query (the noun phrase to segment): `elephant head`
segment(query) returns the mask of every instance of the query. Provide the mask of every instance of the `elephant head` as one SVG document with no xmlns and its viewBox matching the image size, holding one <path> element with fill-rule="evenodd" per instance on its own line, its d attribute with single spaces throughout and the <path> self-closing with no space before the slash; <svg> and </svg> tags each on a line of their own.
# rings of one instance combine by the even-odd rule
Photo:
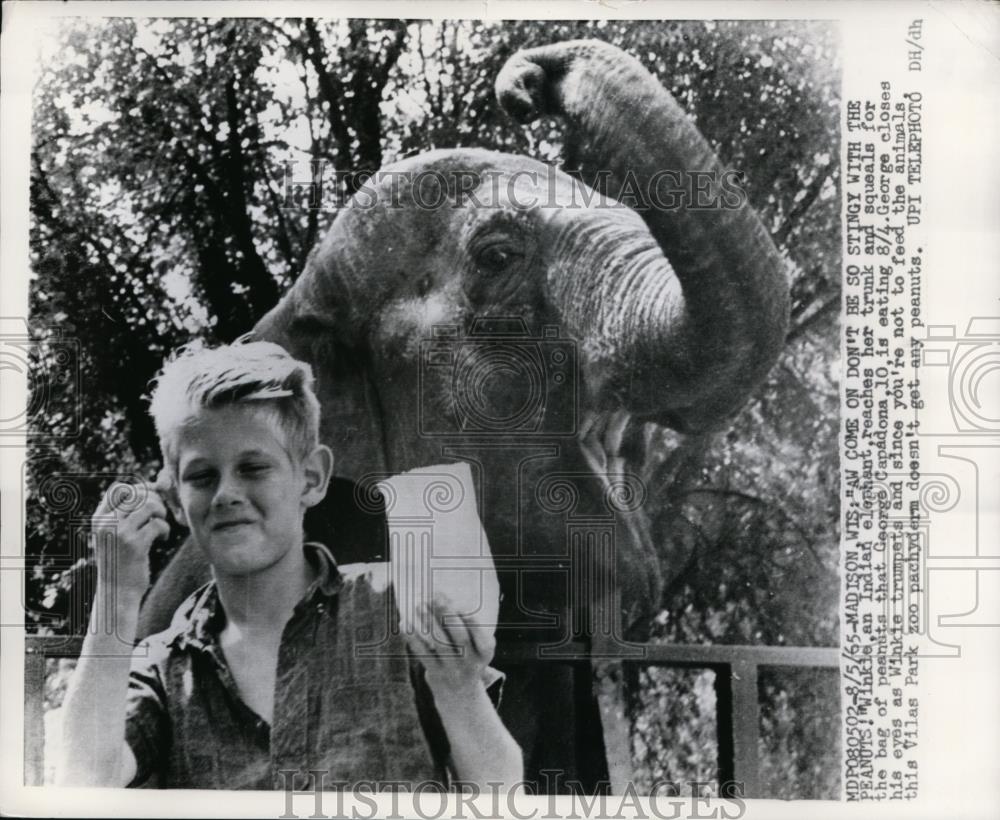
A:
<svg viewBox="0 0 1000 820">
<path fill-rule="evenodd" d="M 507 62 L 496 81 L 498 101 L 520 122 L 553 114 L 565 120 L 567 150 L 578 177 L 521 156 L 470 149 L 432 151 L 381 169 L 339 214 L 292 289 L 254 328 L 255 337 L 275 341 L 314 366 L 323 413 L 321 438 L 335 451 L 336 475 L 357 482 L 457 458 L 474 464 L 483 519 L 506 593 L 500 619 L 526 629 L 559 622 L 574 605 L 572 583 L 574 521 L 607 513 L 602 484 L 580 446 L 579 432 L 589 419 L 625 414 L 692 434 L 723 425 L 770 369 L 785 339 L 789 294 L 781 260 L 766 231 L 706 142 L 669 93 L 639 62 L 608 43 L 573 40 L 520 52 Z M 633 623 L 656 611 L 664 572 L 639 531 L 611 515 L 612 551 L 595 560 L 609 565 L 621 594 L 622 617 Z M 154 609 L 176 603 L 154 589 Z M 199 573 L 189 554 L 187 576 Z"/>
<path fill-rule="evenodd" d="M 566 122 L 568 152 L 584 180 L 594 180 L 600 194 L 575 177 L 522 156 L 467 149 L 429 152 L 383 168 L 338 216 L 289 294 L 256 326 L 255 335 L 278 342 L 317 367 L 323 412 L 323 438 L 336 452 L 338 475 L 357 481 L 457 457 L 477 463 L 485 525 L 496 557 L 566 556 L 566 518 L 545 514 L 545 477 L 562 474 L 575 493 L 593 495 L 574 435 L 588 414 L 626 413 L 689 433 L 717 427 L 742 404 L 776 359 L 786 332 L 788 297 L 783 265 L 767 233 L 704 139 L 667 91 L 636 60 L 604 42 L 574 41 L 523 51 L 508 61 L 496 81 L 498 100 L 519 121 L 556 114 Z M 660 568 L 632 532 L 620 534 L 615 570 L 627 615 L 640 617 L 654 610 L 662 584 Z M 552 578 L 542 568 L 534 580 L 519 566 L 518 606 L 549 610 Z M 630 193 L 641 209 L 627 207 Z"/>
</svg>

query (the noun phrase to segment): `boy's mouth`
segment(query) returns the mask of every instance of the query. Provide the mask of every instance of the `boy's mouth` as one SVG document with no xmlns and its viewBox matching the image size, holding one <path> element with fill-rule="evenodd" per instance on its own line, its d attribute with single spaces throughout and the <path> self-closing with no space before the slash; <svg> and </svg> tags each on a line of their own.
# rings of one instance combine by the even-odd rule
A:
<svg viewBox="0 0 1000 820">
<path fill-rule="evenodd" d="M 213 531 L 224 531 L 237 528 L 241 526 L 253 524 L 253 521 L 241 519 L 238 520 L 219 522 L 212 527 Z"/>
</svg>

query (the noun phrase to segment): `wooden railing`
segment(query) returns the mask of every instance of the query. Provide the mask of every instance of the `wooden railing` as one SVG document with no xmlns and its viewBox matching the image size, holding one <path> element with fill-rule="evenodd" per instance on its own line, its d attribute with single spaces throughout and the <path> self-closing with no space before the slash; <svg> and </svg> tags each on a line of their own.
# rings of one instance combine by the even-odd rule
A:
<svg viewBox="0 0 1000 820">
<path fill-rule="evenodd" d="M 718 783 L 737 783 L 742 797 L 761 797 L 758 751 L 760 735 L 760 712 L 757 671 L 762 667 L 839 668 L 839 650 L 835 648 L 713 645 L 630 644 L 629 657 L 597 657 L 587 643 L 575 642 L 560 646 L 558 654 L 547 657 L 537 644 L 501 645 L 496 659 L 505 664 L 563 662 L 603 666 L 602 678 L 611 682 L 609 687 L 620 686 L 623 665 L 703 669 L 715 672 L 718 745 Z M 44 771 L 44 705 L 47 658 L 76 658 L 81 650 L 82 638 L 27 636 L 26 641 L 25 676 L 25 772 L 27 785 L 41 785 Z M 621 692 L 607 688 L 599 694 L 608 767 L 613 792 L 620 793 L 632 774 L 629 720 L 619 706 Z"/>
<path fill-rule="evenodd" d="M 740 795 L 747 798 L 764 797 L 761 788 L 758 751 L 760 736 L 760 706 L 758 686 L 758 670 L 762 667 L 839 668 L 839 650 L 835 648 L 728 645 L 676 645 L 644 644 L 645 658 L 623 662 L 652 666 L 679 668 L 709 669 L 715 673 L 714 683 L 716 695 L 718 751 L 718 780 L 720 784 L 736 784 Z M 627 747 L 616 753 L 627 755 L 626 764 L 631 769 L 630 751 Z M 620 729 L 615 735 L 620 737 L 624 732 Z M 609 768 L 613 769 L 609 750 Z"/>
</svg>

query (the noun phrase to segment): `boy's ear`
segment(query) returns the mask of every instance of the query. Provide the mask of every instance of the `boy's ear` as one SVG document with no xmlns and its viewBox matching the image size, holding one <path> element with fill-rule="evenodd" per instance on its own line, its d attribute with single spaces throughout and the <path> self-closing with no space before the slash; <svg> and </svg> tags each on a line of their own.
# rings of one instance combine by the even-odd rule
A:
<svg viewBox="0 0 1000 820">
<path fill-rule="evenodd" d="M 314 506 L 323 500 L 326 495 L 330 479 L 333 471 L 334 457 L 330 448 L 321 444 L 316 447 L 303 463 L 303 469 L 306 482 L 303 498 L 304 505 L 308 508 Z"/>
</svg>

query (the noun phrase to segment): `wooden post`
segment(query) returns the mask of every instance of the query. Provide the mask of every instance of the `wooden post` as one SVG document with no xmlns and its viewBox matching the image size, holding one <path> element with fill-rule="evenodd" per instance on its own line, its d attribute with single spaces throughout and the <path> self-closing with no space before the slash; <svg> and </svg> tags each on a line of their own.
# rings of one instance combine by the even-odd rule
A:
<svg viewBox="0 0 1000 820">
<path fill-rule="evenodd" d="M 742 783 L 744 796 L 750 798 L 761 797 L 759 778 L 759 760 L 760 712 L 758 688 L 757 665 L 750 661 L 738 660 L 731 667 L 734 719 L 734 778 L 737 783 Z"/>
<path fill-rule="evenodd" d="M 25 654 L 24 683 L 24 775 L 25 785 L 38 786 L 43 785 L 44 779 L 44 703 L 46 679 L 46 656 L 40 647 L 27 646 Z"/>
<path fill-rule="evenodd" d="M 622 662 L 595 659 L 593 663 L 593 680 L 601 718 L 601 725 L 611 790 L 611 794 L 620 795 L 624 793 L 628 783 L 633 776 L 629 719 L 626 713 L 626 704 L 624 686 L 624 672 Z"/>
<path fill-rule="evenodd" d="M 751 660 L 735 658 L 729 662 L 715 667 L 715 686 L 717 699 L 718 773 L 720 792 L 729 796 L 760 797 L 758 748 L 760 732 L 760 713 L 756 664 Z"/>
<path fill-rule="evenodd" d="M 592 617 L 590 622 L 591 634 L 590 652 L 595 695 L 598 702 L 611 794 L 619 795 L 624 794 L 628 784 L 634 780 L 634 770 L 631 750 L 631 728 L 627 708 L 624 662 L 642 662 L 646 655 L 646 645 L 627 642 L 622 637 L 620 591 L 615 583 L 594 584 L 595 596 L 591 606 Z M 601 568 L 595 567 L 595 575 Z"/>
</svg>

